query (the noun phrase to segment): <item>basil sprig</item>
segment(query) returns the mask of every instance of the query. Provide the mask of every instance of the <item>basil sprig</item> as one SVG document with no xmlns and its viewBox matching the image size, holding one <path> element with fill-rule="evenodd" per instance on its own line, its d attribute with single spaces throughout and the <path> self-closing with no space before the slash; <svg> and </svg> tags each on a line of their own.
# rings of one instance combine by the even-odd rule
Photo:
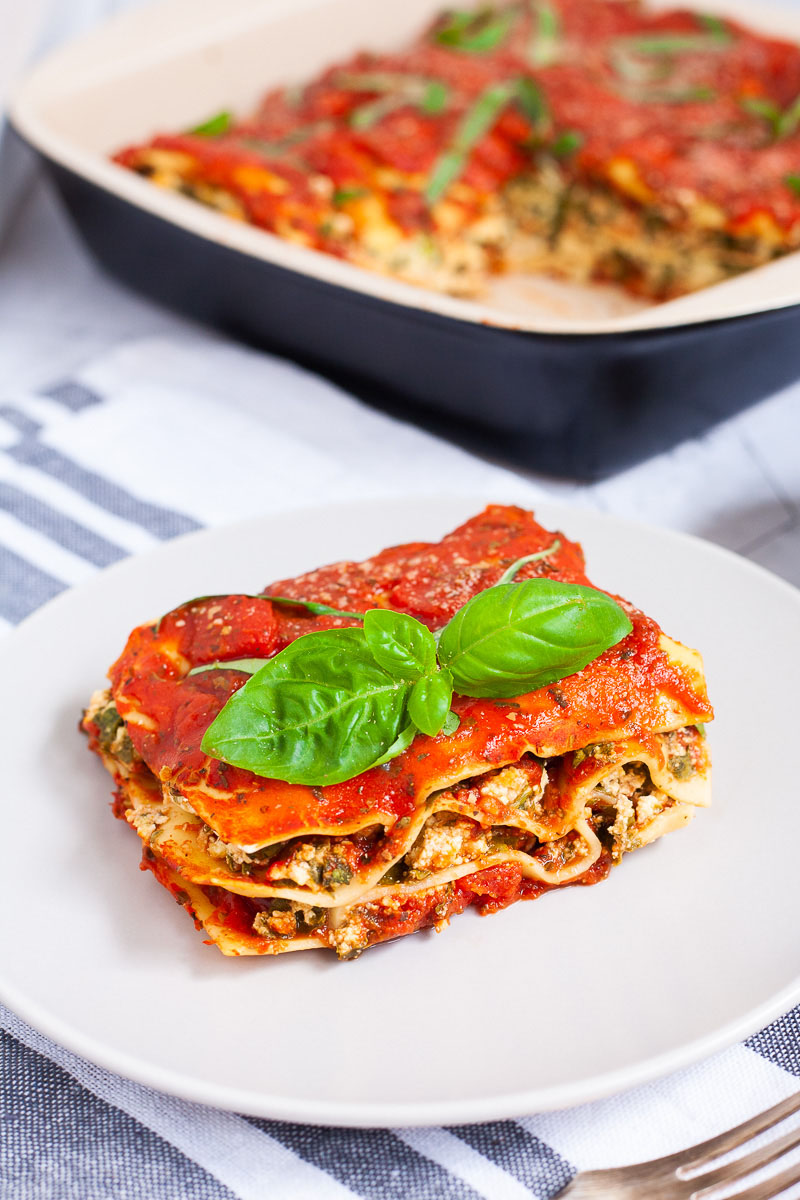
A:
<svg viewBox="0 0 800 1200">
<path fill-rule="evenodd" d="M 771 101 L 762 97 L 744 97 L 740 99 L 739 104 L 744 111 L 761 118 L 767 122 L 773 140 L 777 141 L 792 135 L 800 125 L 800 94 L 785 109 L 781 109 Z"/>
<path fill-rule="evenodd" d="M 403 753 L 418 732 L 431 736 L 453 734 L 459 721 L 450 708 L 454 691 L 469 696 L 505 698 L 528 692 L 578 671 L 632 631 L 630 618 L 612 598 L 592 588 L 539 577 L 516 582 L 516 573 L 526 564 L 556 552 L 559 541 L 549 548 L 519 560 L 505 572 L 498 584 L 476 595 L 456 613 L 437 637 L 414 617 L 386 609 L 368 609 L 361 628 L 341 628 L 302 635 L 271 659 L 208 664 L 196 671 L 220 668 L 255 672 L 245 685 L 231 697 L 206 732 L 201 746 L 207 754 L 262 776 L 315 786 L 342 782 Z"/>
<path fill-rule="evenodd" d="M 545 98 L 539 86 L 531 79 L 527 77 L 520 77 L 516 82 L 514 97 L 523 113 L 535 129 L 547 124 L 550 119 L 550 112 Z"/>
<path fill-rule="evenodd" d="M 351 127 L 360 130 L 370 129 L 391 112 L 407 105 L 415 106 L 428 115 L 437 115 L 445 110 L 449 102 L 450 90 L 444 82 L 434 78 L 383 71 L 361 73 L 343 72 L 336 76 L 336 84 L 349 91 L 376 93 L 378 97 L 356 107 L 349 115 L 348 122 Z"/>
<path fill-rule="evenodd" d="M 517 14 L 512 10 L 495 12 L 489 8 L 477 12 L 468 10 L 454 11 L 448 14 L 441 25 L 436 29 L 434 37 L 437 42 L 457 50 L 472 53 L 487 53 L 497 48 L 505 39 L 516 19 Z"/>
<path fill-rule="evenodd" d="M 204 122 L 186 131 L 196 136 L 213 137 L 221 136 L 229 131 L 233 123 L 233 116 L 231 112 L 223 110 Z"/>
<path fill-rule="evenodd" d="M 565 158 L 573 154 L 581 148 L 585 140 L 584 136 L 580 131 L 569 129 L 563 131 L 552 141 L 548 147 L 549 153 L 559 158 Z"/>
<path fill-rule="evenodd" d="M 341 610 L 323 603 L 264 593 L 257 598 L 269 600 L 273 604 L 303 608 L 315 615 L 327 615 L 361 620 L 364 614 L 345 610 Z"/>
<path fill-rule="evenodd" d="M 695 15 L 701 27 L 708 32 L 718 37 L 730 37 L 730 31 L 724 19 L 712 14 L 699 13 Z"/>
<path fill-rule="evenodd" d="M 523 76 L 487 86 L 463 116 L 451 143 L 438 157 L 423 193 L 429 206 L 435 204 L 464 172 L 472 152 L 493 127 L 500 115 L 512 100 L 516 100 L 524 114 L 536 129 L 549 121 L 549 113 L 545 98 L 536 83 L 527 77 Z"/>
<path fill-rule="evenodd" d="M 263 666 L 234 694 L 206 731 L 201 747 L 208 754 L 254 773 L 296 783 L 320 785 L 342 782 L 378 764 L 388 751 L 400 752 L 405 742 L 403 720 L 410 683 L 389 673 L 376 661 L 367 644 L 363 628 L 317 632 L 300 637 Z"/>
<path fill-rule="evenodd" d="M 188 677 L 214 670 L 233 670 L 250 675 L 254 674 L 267 662 L 272 660 L 264 658 L 245 658 L 221 661 L 218 660 L 194 667 L 188 673 Z"/>
<path fill-rule="evenodd" d="M 578 671 L 630 632 L 633 625 L 623 610 L 604 593 L 582 585 L 569 585 L 543 577 L 515 583 L 501 584 L 478 594 L 459 610 L 441 633 L 438 650 L 441 663 L 451 671 L 456 691 L 468 696 L 506 698 L 532 691 Z"/>
<path fill-rule="evenodd" d="M 419 730 L 435 737 L 448 717 L 453 688 L 451 678 L 437 663 L 434 634 L 410 616 L 374 608 L 365 614 L 363 628 L 329 630 L 301 636 L 273 658 L 266 661 L 228 702 L 205 733 L 201 748 L 210 755 L 258 774 L 294 783 L 325 785 L 345 781 L 402 753 Z"/>
<path fill-rule="evenodd" d="M 334 206 L 341 207 L 358 200 L 368 194 L 368 189 L 360 186 L 347 187 L 337 188 L 333 193 L 331 199 Z"/>
<path fill-rule="evenodd" d="M 238 593 L 248 598 L 269 600 L 271 604 L 303 608 L 315 615 L 327 615 L 359 620 L 363 619 L 363 613 L 341 610 L 323 603 L 303 600 L 264 593 L 254 594 Z M 185 602 L 181 607 L 200 604 L 206 601 L 221 598 L 216 595 L 202 595 Z M 192 669 L 188 674 L 192 674 L 218 666 L 230 667 L 231 663 L 215 663 Z M 165 614 L 154 625 L 154 633 L 158 634 L 164 621 L 169 614 Z M 262 660 L 240 660 L 250 662 L 259 662 Z"/>
<path fill-rule="evenodd" d="M 438 157 L 424 192 L 425 198 L 429 205 L 436 203 L 463 172 L 473 149 L 489 131 L 513 95 L 514 87 L 507 82 L 488 86 L 464 115 L 457 129 L 452 144 Z"/>
</svg>

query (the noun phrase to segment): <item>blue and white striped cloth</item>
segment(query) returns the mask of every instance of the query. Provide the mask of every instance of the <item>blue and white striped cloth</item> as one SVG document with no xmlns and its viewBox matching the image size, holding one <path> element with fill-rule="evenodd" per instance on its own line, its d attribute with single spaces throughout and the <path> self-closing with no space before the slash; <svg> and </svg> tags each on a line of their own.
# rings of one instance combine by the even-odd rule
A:
<svg viewBox="0 0 800 1200">
<path fill-rule="evenodd" d="M 459 489 L 469 477 L 477 491 L 530 503 L 547 494 L 703 533 L 794 577 L 800 573 L 800 414 L 796 393 L 785 392 L 709 435 L 604 483 L 586 487 L 523 479 L 370 409 L 300 369 L 162 320 L 168 334 L 121 343 L 42 386 L 18 388 L 0 397 L 0 623 L 7 631 L 62 588 L 79 584 L 98 569 L 191 529 L 300 505 L 436 490 Z M 233 1200 L 323 1200 L 356 1196 L 376 1200 L 514 1200 L 555 1195 L 577 1169 L 642 1160 L 694 1143 L 793 1092 L 800 1072 L 800 1009 L 744 1043 L 663 1081 L 575 1110 L 447 1129 L 361 1130 L 315 1128 L 227 1113 L 165 1096 L 78 1059 L 1 1008 L 2 1118 L 0 1125 L 0 1196 L 5 1200 Z"/>
</svg>

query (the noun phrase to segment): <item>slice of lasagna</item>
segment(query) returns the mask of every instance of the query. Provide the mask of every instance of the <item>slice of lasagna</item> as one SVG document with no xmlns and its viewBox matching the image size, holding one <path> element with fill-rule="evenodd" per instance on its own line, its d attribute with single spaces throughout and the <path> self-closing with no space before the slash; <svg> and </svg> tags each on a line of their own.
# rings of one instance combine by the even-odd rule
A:
<svg viewBox="0 0 800 1200">
<path fill-rule="evenodd" d="M 517 0 L 509 5 L 446 12 L 409 47 L 391 54 L 359 54 L 300 87 L 287 87 L 268 93 L 256 113 L 238 122 L 225 113 L 188 133 L 168 134 L 118 152 L 116 161 L 150 180 L 281 237 L 422 286 L 467 296 L 480 295 L 492 274 L 504 271 L 544 272 L 578 281 L 609 280 L 646 299 L 666 299 L 721 281 L 800 246 L 800 47 L 752 32 L 738 23 L 684 10 L 649 11 L 634 0 Z"/>
<path fill-rule="evenodd" d="M 709 803 L 710 763 L 703 725 L 711 716 L 700 656 L 664 635 L 654 621 L 625 603 L 633 631 L 577 673 L 514 699 L 452 698 L 459 725 L 454 734 L 417 735 L 404 753 L 345 782 L 317 787 L 280 782 L 208 757 L 200 746 L 207 727 L 249 676 L 224 662 L 270 657 L 310 631 L 358 625 L 357 619 L 311 614 L 299 601 L 311 601 L 356 612 L 382 607 L 409 614 L 436 631 L 476 594 L 496 584 L 510 564 L 553 545 L 553 537 L 522 509 L 492 506 L 435 544 L 417 543 L 391 548 L 362 563 L 342 562 L 272 586 L 269 593 L 298 601 L 297 607 L 258 596 L 227 595 L 190 601 L 156 622 L 136 628 L 110 673 L 111 687 L 92 696 L 82 726 L 115 782 L 114 814 L 132 825 L 144 844 L 142 866 L 151 870 L 226 955 L 269 954 L 327 946 L 346 959 L 377 943 L 430 926 L 440 929 L 469 905 L 484 914 L 564 885 L 597 883 L 624 854 L 688 823 L 697 807 Z M 587 585 L 581 548 L 559 534 L 558 549 L 522 568 L 520 576 Z M 224 668 L 190 673 L 211 662 Z"/>
</svg>

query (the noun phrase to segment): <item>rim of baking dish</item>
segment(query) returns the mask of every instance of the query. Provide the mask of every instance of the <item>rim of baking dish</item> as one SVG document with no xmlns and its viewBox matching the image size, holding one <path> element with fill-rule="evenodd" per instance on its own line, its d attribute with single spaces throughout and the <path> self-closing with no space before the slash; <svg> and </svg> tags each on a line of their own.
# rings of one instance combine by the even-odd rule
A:
<svg viewBox="0 0 800 1200">
<path fill-rule="evenodd" d="M 126 202 L 210 242 L 316 280 L 397 305 L 438 316 L 514 332 L 568 335 L 603 335 L 663 330 L 769 312 L 800 304 L 800 250 L 736 277 L 680 298 L 613 315 L 566 315 L 562 312 L 511 312 L 491 300 L 465 299 L 421 288 L 356 266 L 319 251 L 299 246 L 254 226 L 235 221 L 188 198 L 160 189 L 54 128 L 48 113 L 62 101 L 91 87 L 142 72 L 190 52 L 209 51 L 227 38 L 266 26 L 286 16 L 343 5 L 346 0 L 229 0 L 223 12 L 210 0 L 159 0 L 140 9 L 119 14 L 46 56 L 20 82 L 13 92 L 8 115 L 19 134 L 47 159 Z M 761 31 L 800 42 L 800 11 L 759 5 L 755 10 L 749 0 L 704 0 L 703 10 L 725 14 Z"/>
</svg>

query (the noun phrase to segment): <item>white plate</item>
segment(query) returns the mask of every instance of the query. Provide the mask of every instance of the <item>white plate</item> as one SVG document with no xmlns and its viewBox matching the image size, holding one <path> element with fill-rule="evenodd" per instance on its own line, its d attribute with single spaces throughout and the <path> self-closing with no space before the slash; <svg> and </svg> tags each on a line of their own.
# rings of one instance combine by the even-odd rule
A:
<svg viewBox="0 0 800 1200">
<path fill-rule="evenodd" d="M 322 951 L 270 959 L 227 959 L 203 943 L 185 914 L 138 864 L 139 840 L 109 813 L 109 780 L 76 730 L 81 709 L 133 627 L 190 596 L 221 590 L 247 590 L 339 557 L 359 557 L 401 540 L 436 538 L 482 505 L 474 499 L 416 499 L 271 516 L 179 539 L 149 555 L 117 565 L 40 610 L 0 647 L 4 747 L 3 866 L 0 875 L 0 998 L 49 1036 L 114 1071 L 181 1096 L 254 1114 L 318 1123 L 374 1126 L 492 1119 L 583 1102 L 666 1073 L 746 1035 L 800 999 L 800 944 L 793 915 L 800 911 L 800 812 L 790 763 L 797 741 L 797 680 L 800 676 L 800 593 L 756 567 L 698 540 L 564 507 L 540 506 L 540 519 L 584 541 L 591 579 L 633 599 L 677 638 L 702 649 L 718 721 L 711 727 L 716 801 L 687 828 L 631 856 L 600 886 L 564 890 L 484 919 L 467 911 L 443 934 L 424 933 L 372 949 L 356 962 L 342 963 Z"/>
</svg>

